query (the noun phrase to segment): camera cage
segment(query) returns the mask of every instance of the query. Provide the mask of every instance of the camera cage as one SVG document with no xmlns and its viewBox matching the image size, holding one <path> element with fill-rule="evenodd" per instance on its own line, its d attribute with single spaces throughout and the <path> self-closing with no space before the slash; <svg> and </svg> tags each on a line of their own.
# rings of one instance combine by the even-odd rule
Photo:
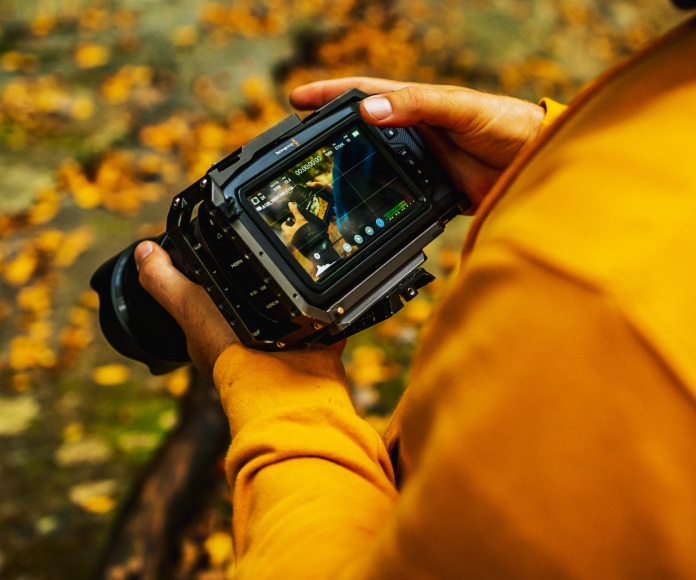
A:
<svg viewBox="0 0 696 580">
<path fill-rule="evenodd" d="M 301 121 L 297 115 L 290 116 L 211 167 L 206 176 L 174 198 L 167 219 L 166 239 L 162 244 L 170 253 L 176 266 L 205 288 L 242 342 L 246 345 L 265 350 L 279 350 L 288 346 L 316 342 L 333 343 L 391 316 L 418 293 L 418 289 L 431 281 L 433 276 L 421 268 L 426 258 L 422 249 L 442 232 L 447 221 L 467 206 L 467 198 L 455 189 L 450 179 L 413 130 L 408 128 L 381 130 L 366 124 L 360 117 L 359 102 L 367 95 L 353 89 Z M 313 281 L 290 256 L 253 208 L 246 196 L 254 187 L 306 156 L 327 136 L 357 125 L 412 192 L 419 207 L 372 242 L 370 251 L 363 250 L 338 267 L 326 280 Z"/>
<path fill-rule="evenodd" d="M 276 350 L 318 342 L 331 344 L 392 316 L 434 277 L 421 267 L 426 259 L 422 249 L 444 230 L 447 221 L 471 205 L 412 128 L 376 128 L 362 121 L 358 105 L 366 95 L 353 89 L 305 118 L 290 116 L 211 167 L 205 176 L 172 199 L 165 232 L 153 240 L 169 253 L 175 266 L 192 280 L 202 285 L 244 345 L 263 350 Z M 119 353 L 145 363 L 153 374 L 166 373 L 188 362 L 186 336 L 173 318 L 140 286 L 133 252 L 136 242 L 102 264 L 89 281 L 100 297 L 99 319 L 104 336 Z M 310 192 L 318 175 L 327 183 L 319 196 Z M 306 205 L 298 215 L 298 201 Z"/>
</svg>

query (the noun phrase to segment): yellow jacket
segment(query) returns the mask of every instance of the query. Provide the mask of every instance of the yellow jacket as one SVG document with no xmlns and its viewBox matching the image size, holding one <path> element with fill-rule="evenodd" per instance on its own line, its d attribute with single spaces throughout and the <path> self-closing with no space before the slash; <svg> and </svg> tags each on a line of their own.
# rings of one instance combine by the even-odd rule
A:
<svg viewBox="0 0 696 580">
<path fill-rule="evenodd" d="M 692 21 L 598 81 L 543 133 L 536 148 L 507 172 L 479 211 L 466 242 L 461 271 L 426 332 L 389 440 L 396 445 L 401 482 L 399 492 L 385 444 L 352 410 L 341 363 L 328 348 L 268 355 L 233 345 L 218 359 L 214 375 L 234 434 L 226 465 L 233 490 L 233 531 L 240 578 L 475 578 L 532 577 L 635 578 L 696 577 L 696 172 L 696 21 Z"/>
</svg>

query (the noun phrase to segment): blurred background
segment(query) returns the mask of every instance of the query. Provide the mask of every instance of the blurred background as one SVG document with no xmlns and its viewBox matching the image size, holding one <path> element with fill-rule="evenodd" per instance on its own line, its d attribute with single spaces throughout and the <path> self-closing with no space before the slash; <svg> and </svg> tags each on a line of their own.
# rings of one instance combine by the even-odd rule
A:
<svg viewBox="0 0 696 580">
<path fill-rule="evenodd" d="M 89 276 L 100 263 L 136 239 L 162 232 L 170 199 L 216 161 L 292 112 L 285 97 L 290 89 L 304 82 L 346 75 L 368 75 L 461 85 L 536 100 L 547 95 L 566 103 L 590 79 L 684 17 L 663 0 L 244 0 L 225 2 L 195 0 L 0 0 L 0 423 L 0 579 L 92 578 L 106 559 L 116 562 L 109 577 L 137 577 L 145 553 L 164 548 L 168 578 L 225 578 L 231 569 L 230 504 L 221 464 L 224 444 L 198 434 L 190 450 L 159 461 L 182 470 L 205 472 L 204 482 L 184 489 L 188 516 L 180 520 L 162 519 L 165 532 L 158 548 L 139 546 L 137 527 L 126 546 L 118 541 L 136 497 L 156 471 L 159 450 L 177 432 L 194 402 L 191 391 L 206 391 L 186 368 L 160 378 L 114 352 L 101 336 L 96 318 L 97 297 L 88 289 Z M 403 388 L 414 343 L 450 273 L 456 269 L 467 221 L 459 218 L 426 253 L 437 280 L 397 316 L 351 340 L 344 359 L 358 409 L 381 431 Z"/>
</svg>

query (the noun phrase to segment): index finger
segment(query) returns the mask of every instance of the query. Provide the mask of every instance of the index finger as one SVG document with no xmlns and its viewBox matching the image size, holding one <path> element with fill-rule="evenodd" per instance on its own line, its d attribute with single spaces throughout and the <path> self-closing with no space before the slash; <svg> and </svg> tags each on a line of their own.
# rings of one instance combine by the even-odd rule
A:
<svg viewBox="0 0 696 580">
<path fill-rule="evenodd" d="M 304 217 L 299 210 L 298 205 L 294 202 L 289 202 L 288 205 L 289 210 L 290 210 L 294 217 L 296 221 L 300 219 L 304 219 Z"/>
</svg>

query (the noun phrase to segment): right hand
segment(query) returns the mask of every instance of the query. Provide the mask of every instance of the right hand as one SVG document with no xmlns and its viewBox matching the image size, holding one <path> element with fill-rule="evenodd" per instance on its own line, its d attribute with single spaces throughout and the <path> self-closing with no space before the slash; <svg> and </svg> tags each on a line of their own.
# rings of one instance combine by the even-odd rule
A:
<svg viewBox="0 0 696 580">
<path fill-rule="evenodd" d="M 307 219 L 303 216 L 294 202 L 289 202 L 288 207 L 292 215 L 293 222 L 291 226 L 285 221 L 281 223 L 281 229 L 288 243 L 291 243 L 296 232 L 303 226 L 308 223 Z"/>
<path fill-rule="evenodd" d="M 456 186 L 468 194 L 475 206 L 479 204 L 505 169 L 519 153 L 528 148 L 538 135 L 544 118 L 543 107 L 514 98 L 489 94 L 454 86 L 417 84 L 370 78 L 354 77 L 312 83 L 297 88 L 290 94 L 291 104 L 300 109 L 316 109 L 351 88 L 356 88 L 374 96 L 364 99 L 361 104 L 362 116 L 366 122 L 380 127 L 419 126 L 420 131 L 453 179 Z"/>
<path fill-rule="evenodd" d="M 213 367 L 220 354 L 229 346 L 240 342 L 215 303 L 211 300 L 203 287 L 193 282 L 173 266 L 170 256 L 161 246 L 150 241 L 144 241 L 135 248 L 134 255 L 139 273 L 139 282 L 169 313 L 176 321 L 185 333 L 188 353 L 195 366 L 208 377 L 212 377 Z"/>
</svg>

